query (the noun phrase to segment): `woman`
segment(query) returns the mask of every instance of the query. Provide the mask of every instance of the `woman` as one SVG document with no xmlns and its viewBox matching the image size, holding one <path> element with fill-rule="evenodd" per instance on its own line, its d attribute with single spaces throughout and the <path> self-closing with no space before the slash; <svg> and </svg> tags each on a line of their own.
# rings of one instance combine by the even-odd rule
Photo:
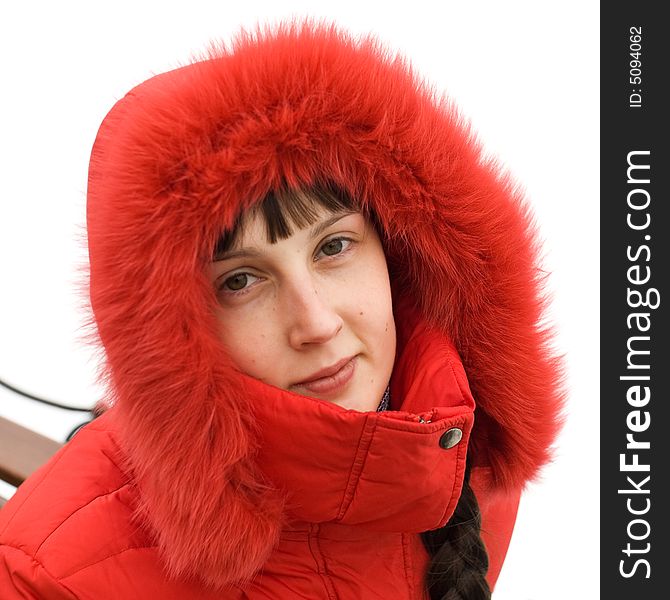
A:
<svg viewBox="0 0 670 600">
<path fill-rule="evenodd" d="M 372 40 L 355 41 L 335 28 L 305 23 L 238 38 L 232 50 L 215 50 L 208 59 L 150 79 L 121 99 L 104 120 L 92 152 L 88 194 L 91 321 L 104 353 L 105 411 L 22 486 L 0 514 L 0 588 L 6 598 L 488 598 L 498 576 L 510 538 L 521 491 L 546 460 L 558 427 L 561 398 L 558 360 L 548 351 L 549 333 L 539 327 L 542 303 L 534 234 L 526 207 L 510 182 L 487 163 L 458 115 Z"/>
</svg>

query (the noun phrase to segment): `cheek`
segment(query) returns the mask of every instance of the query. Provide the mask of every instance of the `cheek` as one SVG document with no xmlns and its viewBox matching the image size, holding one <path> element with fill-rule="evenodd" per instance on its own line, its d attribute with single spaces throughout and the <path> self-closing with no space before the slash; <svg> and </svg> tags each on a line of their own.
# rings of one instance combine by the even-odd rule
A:
<svg viewBox="0 0 670 600">
<path fill-rule="evenodd" d="M 391 300 L 390 294 L 382 296 L 380 293 L 377 297 L 378 301 L 369 307 L 369 325 L 371 329 L 371 334 L 374 335 L 374 348 L 381 366 L 385 368 L 391 369 L 395 358 L 396 340 L 396 332 Z"/>
<path fill-rule="evenodd" d="M 393 311 L 391 290 L 386 259 L 380 246 L 375 269 L 377 276 L 375 280 L 378 291 L 378 307 L 376 310 L 376 319 L 380 331 L 381 341 L 382 362 L 387 371 L 389 378 L 395 361 L 396 341 L 396 331 Z"/>
<path fill-rule="evenodd" d="M 273 319 L 259 318 L 258 314 L 251 316 L 238 312 L 222 313 L 218 315 L 219 331 L 219 336 L 225 349 L 234 363 L 243 373 L 275 385 L 276 378 L 271 367 L 279 364 L 279 351 L 275 342 L 277 333 L 273 330 Z"/>
<path fill-rule="evenodd" d="M 360 280 L 365 282 L 356 295 L 355 303 L 358 309 L 354 314 L 360 331 L 367 338 L 366 340 L 382 365 L 386 367 L 392 366 L 395 355 L 396 334 L 390 286 L 386 262 L 382 253 L 380 251 L 379 256 L 375 255 L 361 275 Z"/>
</svg>

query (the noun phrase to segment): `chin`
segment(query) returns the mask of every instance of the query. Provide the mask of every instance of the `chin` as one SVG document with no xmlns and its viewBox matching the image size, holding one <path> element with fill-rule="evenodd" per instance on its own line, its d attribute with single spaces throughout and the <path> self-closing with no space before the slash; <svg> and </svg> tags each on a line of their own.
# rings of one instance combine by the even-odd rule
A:
<svg viewBox="0 0 670 600">
<path fill-rule="evenodd" d="M 361 412 L 375 411 L 381 401 L 381 395 L 379 399 L 371 397 L 369 391 L 360 391 L 357 393 L 353 392 L 348 394 L 342 398 L 335 398 L 330 401 L 346 409 L 355 410 Z"/>
</svg>

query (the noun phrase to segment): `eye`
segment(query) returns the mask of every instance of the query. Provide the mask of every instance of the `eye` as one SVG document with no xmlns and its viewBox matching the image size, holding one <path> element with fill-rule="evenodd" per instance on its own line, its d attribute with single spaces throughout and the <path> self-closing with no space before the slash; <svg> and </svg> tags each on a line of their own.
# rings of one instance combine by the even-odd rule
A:
<svg viewBox="0 0 670 600">
<path fill-rule="evenodd" d="M 219 291 L 230 293 L 237 293 L 244 292 L 253 282 L 253 280 L 257 280 L 260 278 L 245 272 L 241 272 L 233 275 L 224 280 L 219 289 Z"/>
<path fill-rule="evenodd" d="M 343 237 L 338 237 L 330 240 L 323 244 L 319 250 L 327 256 L 335 256 L 344 252 L 346 252 L 353 241 L 349 238 Z"/>
</svg>

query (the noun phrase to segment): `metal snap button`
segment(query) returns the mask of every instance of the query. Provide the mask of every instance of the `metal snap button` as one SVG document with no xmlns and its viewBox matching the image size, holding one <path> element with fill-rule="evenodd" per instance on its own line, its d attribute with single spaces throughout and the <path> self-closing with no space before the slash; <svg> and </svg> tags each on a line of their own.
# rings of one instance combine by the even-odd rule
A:
<svg viewBox="0 0 670 600">
<path fill-rule="evenodd" d="M 445 449 L 449 449 L 455 446 L 459 443 L 462 438 L 463 434 L 461 428 L 451 428 L 442 434 L 440 438 L 439 444 L 441 448 Z"/>
</svg>

